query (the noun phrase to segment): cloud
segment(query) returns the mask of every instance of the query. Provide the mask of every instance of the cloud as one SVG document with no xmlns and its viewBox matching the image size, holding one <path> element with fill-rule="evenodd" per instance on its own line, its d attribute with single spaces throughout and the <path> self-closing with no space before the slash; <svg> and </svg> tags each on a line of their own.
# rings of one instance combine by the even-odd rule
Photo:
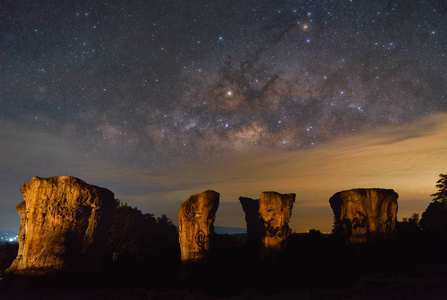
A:
<svg viewBox="0 0 447 300">
<path fill-rule="evenodd" d="M 170 178 L 175 178 L 175 174 L 169 175 L 159 170 L 155 170 L 138 168 L 130 164 L 126 165 L 110 159 L 100 153 L 93 155 L 88 151 L 83 151 L 83 146 L 78 140 L 47 134 L 4 119 L 0 131 L 0 188 L 2 192 L 0 196 L 0 230 L 18 230 L 19 222 L 19 217 L 15 210 L 15 206 L 23 200 L 20 191 L 20 187 L 34 176 L 47 177 L 67 175 L 77 177 L 89 183 L 107 188 L 113 191 L 117 197 L 126 200 L 128 194 L 131 200 L 137 199 L 141 193 L 154 193 L 167 190 L 174 191 L 183 188 L 180 179 L 170 183 Z"/>
<path fill-rule="evenodd" d="M 245 227 L 244 215 L 238 200 L 240 196 L 257 198 L 262 191 L 274 190 L 282 193 L 295 192 L 297 196 L 290 225 L 295 231 L 303 231 L 314 228 L 329 232 L 332 225 L 332 212 L 327 201 L 333 194 L 341 190 L 362 187 L 392 188 L 400 195 L 398 218 L 410 216 L 413 212 L 422 213 L 430 201 L 430 194 L 434 192 L 434 186 L 439 174 L 447 170 L 445 151 L 447 147 L 447 113 L 428 116 L 406 126 L 382 127 L 355 136 L 339 138 L 320 146 L 292 152 L 274 152 L 264 155 L 250 155 L 243 152 L 238 155 L 230 155 L 208 161 L 185 162 L 163 167 L 150 167 L 143 165 L 125 164 L 100 156 L 85 156 L 76 141 L 41 133 L 10 122 L 0 129 L 1 146 L 0 167 L 2 197 L 0 201 L 0 228 L 18 229 L 19 216 L 13 209 L 21 201 L 20 186 L 34 176 L 49 176 L 70 175 L 78 177 L 89 183 L 105 187 L 113 191 L 117 198 L 144 211 L 158 215 L 165 213 L 176 223 L 179 205 L 190 195 L 211 188 L 221 193 L 221 209 L 217 213 L 216 225 L 239 227 Z M 243 135 L 253 136 L 242 131 Z"/>
<path fill-rule="evenodd" d="M 447 171 L 447 162 L 445 158 L 445 149 L 447 149 L 447 114 L 438 114 L 427 117 L 407 126 L 385 127 L 375 129 L 357 136 L 337 139 L 324 145 L 310 149 L 285 153 L 278 153 L 266 155 L 232 157 L 220 162 L 216 161 L 186 171 L 184 176 L 190 180 L 192 189 L 196 192 L 206 188 L 212 188 L 220 192 L 224 201 L 236 203 L 239 196 L 258 197 L 262 191 L 273 190 L 284 193 L 293 191 L 298 195 L 291 222 L 292 227 L 300 232 L 314 227 L 328 232 L 332 225 L 332 213 L 327 200 L 335 193 L 342 190 L 354 188 L 390 188 L 399 193 L 399 218 L 410 216 L 413 212 L 422 213 L 430 201 L 430 194 L 434 192 L 434 185 L 439 174 Z M 239 219 L 227 220 L 226 226 L 245 226 L 239 211 L 234 211 Z M 189 189 L 185 194 L 194 191 Z M 195 186 L 193 182 L 201 182 Z M 235 204 L 235 209 L 241 209 Z"/>
</svg>

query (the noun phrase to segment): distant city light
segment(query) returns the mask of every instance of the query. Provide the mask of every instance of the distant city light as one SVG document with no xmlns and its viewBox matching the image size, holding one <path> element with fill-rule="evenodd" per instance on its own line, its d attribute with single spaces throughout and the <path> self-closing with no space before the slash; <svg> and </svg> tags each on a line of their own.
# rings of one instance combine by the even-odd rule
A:
<svg viewBox="0 0 447 300">
<path fill-rule="evenodd" d="M 19 237 L 16 233 L 6 232 L 0 232 L 0 243 L 14 242 L 18 242 L 18 237 Z"/>
</svg>

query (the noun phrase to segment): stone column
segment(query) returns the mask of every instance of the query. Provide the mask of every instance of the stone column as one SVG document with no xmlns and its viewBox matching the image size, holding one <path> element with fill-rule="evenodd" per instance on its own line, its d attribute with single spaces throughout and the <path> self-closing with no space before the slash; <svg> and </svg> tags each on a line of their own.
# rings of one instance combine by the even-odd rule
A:
<svg viewBox="0 0 447 300">
<path fill-rule="evenodd" d="M 197 262 L 206 260 L 208 257 L 208 252 L 210 249 L 210 240 L 214 232 L 214 225 L 215 215 L 219 205 L 219 200 L 220 194 L 212 190 L 208 190 L 201 193 L 191 196 L 181 205 L 178 216 L 179 232 L 179 238 L 181 253 L 181 262 Z"/>
<path fill-rule="evenodd" d="M 376 241 L 393 237 L 396 230 L 396 223 L 398 206 L 397 201 L 398 195 L 393 189 L 353 189 L 336 193 L 329 200 L 330 204 L 335 216 L 335 222 L 334 226 L 345 235 L 347 242 L 354 244 Z"/>
<path fill-rule="evenodd" d="M 105 248 L 107 232 L 113 220 L 113 211 L 116 205 L 113 193 L 106 189 L 90 185 L 79 179 L 67 176 L 60 177 L 42 178 L 35 177 L 22 186 L 21 190 L 24 200 L 16 208 L 21 217 L 21 222 L 18 255 L 6 272 L 25 275 L 41 275 L 58 271 L 66 271 L 70 272 L 76 269 L 81 270 L 100 263 L 101 257 Z"/>
<path fill-rule="evenodd" d="M 264 249 L 279 250 L 283 249 L 285 241 L 291 232 L 288 224 L 291 216 L 292 210 L 296 195 L 292 193 L 290 194 L 282 194 L 275 192 L 263 192 L 258 200 L 241 197 L 240 200 L 246 216 L 248 241 L 249 240 L 252 245 L 261 245 Z"/>
</svg>

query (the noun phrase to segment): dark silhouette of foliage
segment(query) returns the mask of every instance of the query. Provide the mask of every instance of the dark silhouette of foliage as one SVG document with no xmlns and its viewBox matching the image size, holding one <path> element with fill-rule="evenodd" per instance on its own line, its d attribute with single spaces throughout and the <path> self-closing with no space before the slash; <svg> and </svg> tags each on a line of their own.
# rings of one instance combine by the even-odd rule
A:
<svg viewBox="0 0 447 300">
<path fill-rule="evenodd" d="M 416 234 L 420 232 L 419 219 L 419 214 L 415 213 L 413 213 L 413 215 L 409 218 L 403 218 L 402 222 L 397 222 L 396 226 L 399 233 L 402 234 L 406 234 L 410 235 L 412 234 Z"/>
<path fill-rule="evenodd" d="M 333 234 L 338 236 L 343 235 L 343 228 L 342 228 L 340 220 L 334 214 L 333 221 L 334 219 L 333 223 L 332 234 Z"/>
<path fill-rule="evenodd" d="M 352 226 L 349 220 L 344 220 L 343 222 L 338 219 L 337 216 L 334 216 L 334 220 L 333 224 L 332 233 L 333 237 L 341 242 L 345 242 L 350 239 L 349 238 L 351 235 L 352 230 Z"/>
<path fill-rule="evenodd" d="M 408 262 L 417 263 L 421 263 L 422 257 L 422 253 L 425 251 L 424 248 L 425 243 L 423 234 L 419 224 L 419 214 L 415 213 L 409 218 L 405 218 L 400 222 L 398 221 L 396 225 L 397 233 L 397 237 L 396 244 L 399 249 L 395 251 L 398 251 L 399 255 L 397 259 L 402 262 L 404 267 Z"/>
<path fill-rule="evenodd" d="M 120 283 L 127 282 L 130 284 L 136 284 L 140 279 L 145 286 L 150 283 L 154 285 L 161 286 L 171 283 L 175 281 L 168 277 L 174 275 L 179 266 L 180 253 L 177 229 L 166 215 L 156 218 L 151 214 L 144 214 L 139 210 L 117 200 L 118 204 L 115 210 L 114 217 L 114 222 L 111 228 L 107 245 L 113 261 L 110 267 L 114 273 L 120 274 L 124 277 L 119 277 Z"/>
<path fill-rule="evenodd" d="M 17 254 L 18 248 L 18 243 L 0 243 L 0 277 L 2 277 L 4 273 L 4 272 L 11 264 L 15 258 Z"/>
<path fill-rule="evenodd" d="M 430 196 L 434 197 L 433 198 L 433 201 L 438 202 L 446 203 L 447 205 L 447 174 L 441 174 L 439 175 L 440 179 L 436 182 L 436 188 L 438 188 L 438 191 Z"/>
<path fill-rule="evenodd" d="M 327 290 L 358 286 L 367 277 L 381 278 L 384 274 L 389 278 L 403 278 L 414 273 L 419 278 L 421 270 L 429 269 L 431 273 L 439 269 L 443 276 L 447 260 L 445 255 L 447 248 L 447 201 L 442 199 L 447 177 L 441 174 L 441 178 L 437 183 L 438 193 L 433 194 L 433 201 L 427 208 L 420 221 L 417 213 L 396 223 L 397 233 L 390 238 L 369 243 L 350 244 L 345 241 L 346 236 L 357 223 L 339 222 L 335 217 L 332 234 L 323 234 L 318 230 L 312 229 L 307 233 L 293 233 L 288 236 L 284 250 L 266 254 L 251 247 L 247 241 L 246 234 L 235 235 L 215 234 L 210 241 L 211 245 L 208 263 L 198 265 L 196 269 L 185 265 L 180 269 L 180 253 L 177 229 L 166 215 L 157 218 L 118 201 L 108 241 L 109 254 L 114 259 L 104 269 L 102 281 L 107 286 L 129 286 L 152 290 L 186 291 L 200 295 L 211 295 L 219 297 L 236 297 L 252 291 L 256 295 L 283 293 L 292 293 L 298 290 Z M 15 247 L 13 255 L 9 256 L 7 268 L 17 252 Z M 0 272 L 2 267 L 3 257 L 0 251 Z"/>
<path fill-rule="evenodd" d="M 422 218 L 420 222 L 421 227 L 424 231 L 428 233 L 432 233 L 443 237 L 447 229 L 447 203 L 443 202 L 435 201 L 430 204 L 422 215 Z"/>
<path fill-rule="evenodd" d="M 139 210 L 117 200 L 118 204 L 114 213 L 114 222 L 111 228 L 108 242 L 108 246 L 112 253 L 114 261 L 118 261 L 122 257 L 143 257 L 150 244 L 150 240 L 154 235 L 155 225 L 158 221 L 150 214 L 144 214 Z"/>
<path fill-rule="evenodd" d="M 423 231 L 424 239 L 423 243 L 427 249 L 425 250 L 427 259 L 431 262 L 435 262 L 435 263 L 447 261 L 445 254 L 447 247 L 447 174 L 439 174 L 440 179 L 436 183 L 437 192 L 431 195 L 433 197 L 432 201 L 422 215 L 422 217 L 419 223 L 420 227 Z"/>
<path fill-rule="evenodd" d="M 431 195 L 433 198 L 433 202 L 427 207 L 426 211 L 422 214 L 422 218 L 420 222 L 421 228 L 427 233 L 436 235 L 439 238 L 443 238 L 447 231 L 447 174 L 439 174 L 440 179 L 436 183 L 437 192 Z"/>
</svg>

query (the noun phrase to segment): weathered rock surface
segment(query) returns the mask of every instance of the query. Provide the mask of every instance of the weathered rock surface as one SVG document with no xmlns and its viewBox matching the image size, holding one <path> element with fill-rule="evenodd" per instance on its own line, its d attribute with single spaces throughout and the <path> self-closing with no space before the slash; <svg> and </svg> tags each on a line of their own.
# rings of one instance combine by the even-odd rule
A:
<svg viewBox="0 0 447 300">
<path fill-rule="evenodd" d="M 266 233 L 262 241 L 263 246 L 268 249 L 275 249 L 279 250 L 283 248 L 285 239 L 290 235 L 291 231 L 288 225 L 291 216 L 292 210 L 296 195 L 294 193 L 282 194 L 275 192 L 262 192 L 259 201 L 259 212 L 264 222 L 265 231 Z"/>
<path fill-rule="evenodd" d="M 244 197 L 240 197 L 239 200 L 245 213 L 245 218 L 247 226 L 247 241 L 249 245 L 253 247 L 258 248 L 262 245 L 262 239 L 265 235 L 265 231 L 264 222 L 259 212 L 259 200 Z"/>
<path fill-rule="evenodd" d="M 351 189 L 353 190 L 342 191 L 335 194 L 329 200 L 332 209 L 334 213 L 336 222 L 345 235 L 347 241 L 351 243 L 362 243 L 380 240 L 392 236 L 396 229 L 396 224 L 398 204 L 397 203 L 398 194 L 393 189 Z"/>
<path fill-rule="evenodd" d="M 179 232 L 179 239 L 181 251 L 181 258 L 182 262 L 191 261 L 201 261 L 206 259 L 210 248 L 210 239 L 214 233 L 214 225 L 215 215 L 219 205 L 220 194 L 212 190 L 208 190 L 201 193 L 191 196 L 181 205 L 178 216 Z"/>
<path fill-rule="evenodd" d="M 291 216 L 293 205 L 295 201 L 295 194 L 282 194 L 275 192 L 263 192 L 258 200 L 241 197 L 240 201 L 246 216 L 248 240 L 253 244 L 262 246 L 267 249 L 279 250 L 283 248 L 286 239 L 291 232 L 288 224 Z"/>
<path fill-rule="evenodd" d="M 68 271 L 94 265 L 98 262 L 104 248 L 108 229 L 113 219 L 113 213 L 116 203 L 113 193 L 109 190 L 88 184 L 77 178 L 66 176 L 45 178 L 34 177 L 22 186 L 21 190 L 24 200 L 16 208 L 21 218 L 21 224 L 19 232 L 19 246 L 18 255 L 6 272 L 24 275 L 39 275 L 59 271 Z"/>
</svg>

